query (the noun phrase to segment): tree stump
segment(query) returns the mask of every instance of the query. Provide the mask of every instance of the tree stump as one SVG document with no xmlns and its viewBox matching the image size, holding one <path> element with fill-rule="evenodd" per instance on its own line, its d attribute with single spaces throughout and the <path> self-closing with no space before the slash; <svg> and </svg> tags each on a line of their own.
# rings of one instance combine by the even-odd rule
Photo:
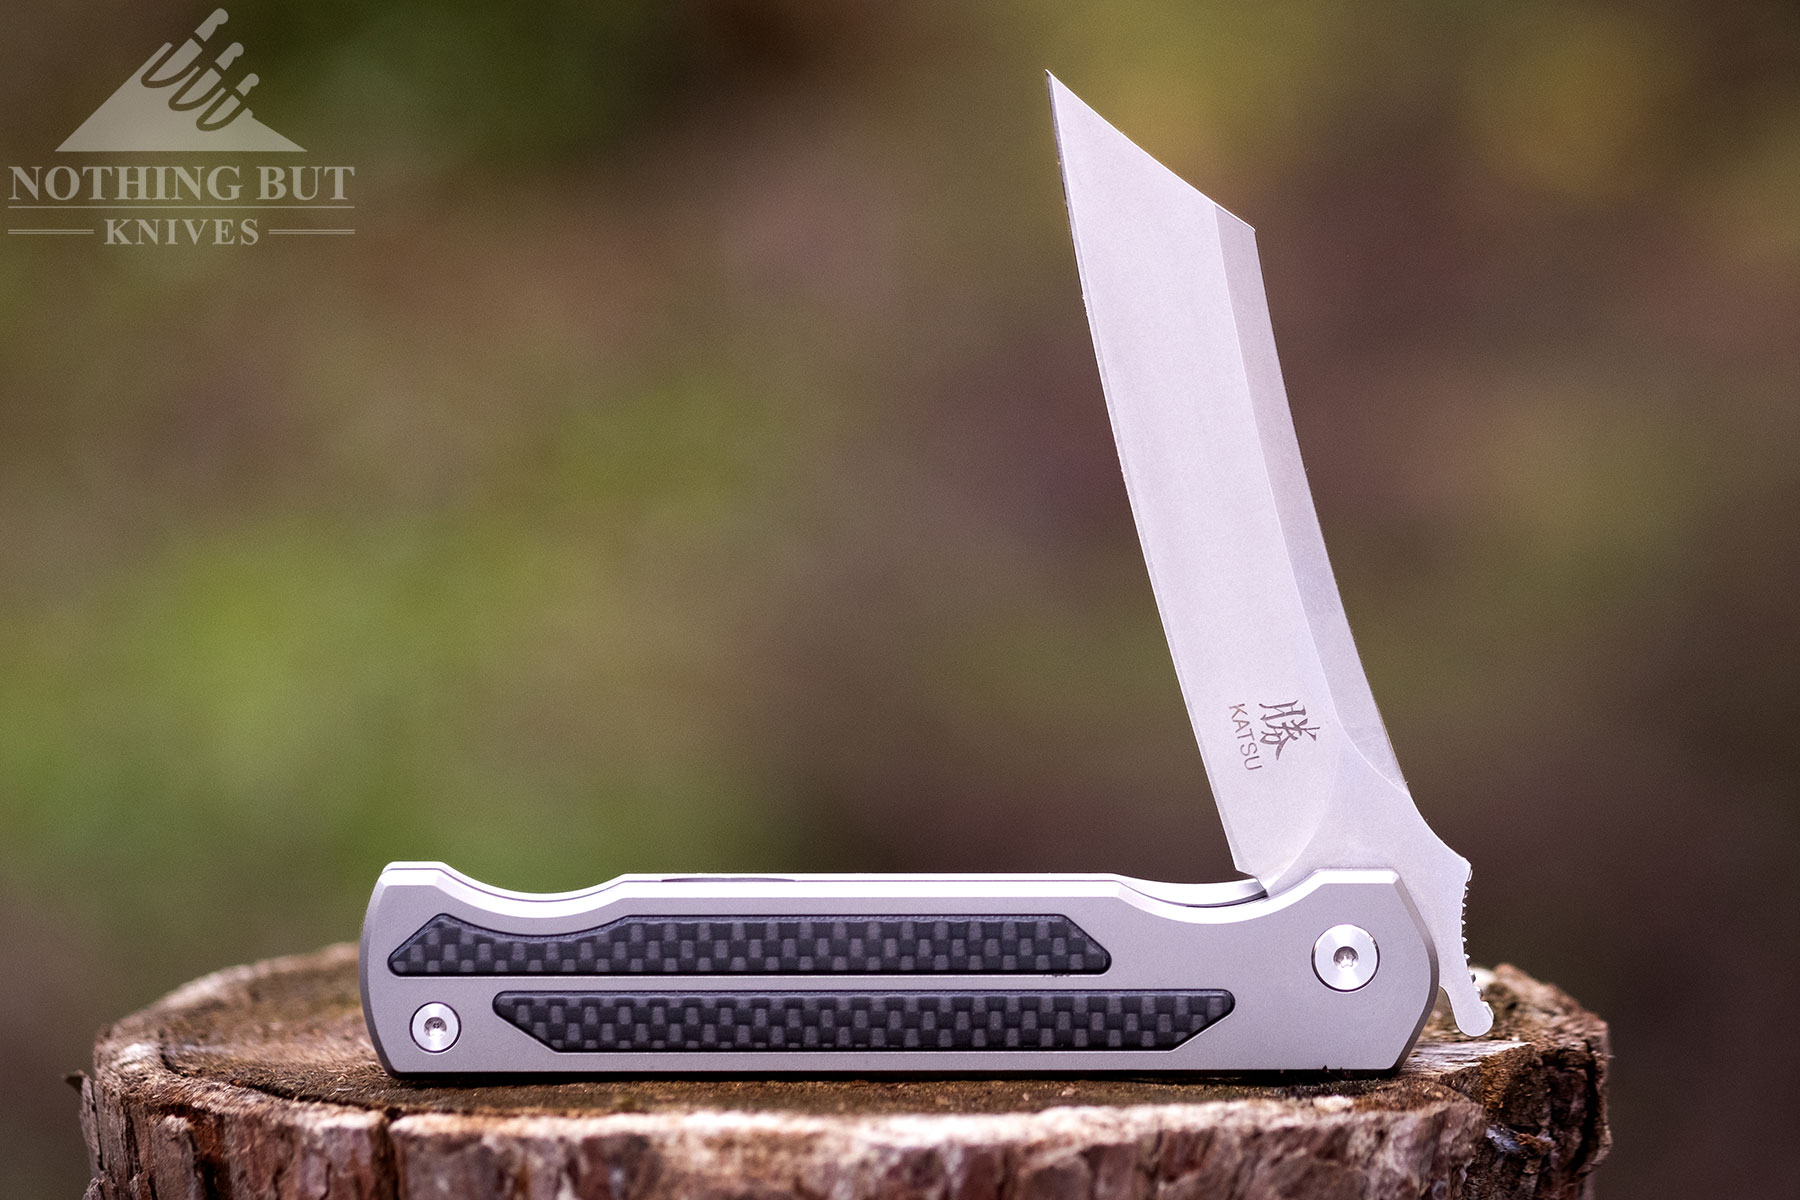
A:
<svg viewBox="0 0 1800 1200">
<path fill-rule="evenodd" d="M 1489 1036 L 1464 1039 L 1438 1014 L 1403 1069 L 1386 1077 L 1270 1076 L 1197 1081 L 1163 1078 L 814 1079 L 612 1078 L 457 1087 L 399 1082 L 382 1072 L 364 1031 L 353 945 L 223 971 L 198 980 L 100 1033 L 91 1077 L 81 1077 L 82 1123 L 94 1174 L 87 1200 L 196 1200 L 212 1197 L 580 1200 L 679 1197 L 1209 1197 L 1579 1197 L 1610 1142 L 1605 1115 L 1606 1025 L 1559 990 L 1503 965 L 1486 984 L 1498 1018 Z"/>
</svg>

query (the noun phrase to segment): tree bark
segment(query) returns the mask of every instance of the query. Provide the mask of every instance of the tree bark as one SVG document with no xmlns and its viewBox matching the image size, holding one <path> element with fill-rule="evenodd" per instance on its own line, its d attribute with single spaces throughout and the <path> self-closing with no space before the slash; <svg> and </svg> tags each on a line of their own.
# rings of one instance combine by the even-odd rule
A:
<svg viewBox="0 0 1800 1200">
<path fill-rule="evenodd" d="M 1498 1019 L 1483 1039 L 1461 1038 L 1439 1013 L 1400 1072 L 1376 1078 L 1292 1075 L 1210 1079 L 597 1079 L 455 1087 L 401 1083 L 382 1072 L 366 1036 L 358 995 L 355 946 L 339 947 L 227 970 L 196 981 L 100 1033 L 91 1076 L 81 1076 L 82 1122 L 94 1174 L 87 1200 L 200 1200 L 204 1198 L 558 1200 L 803 1196 L 970 1199 L 993 1197 L 1453 1198 L 1582 1196 L 1610 1141 L 1605 1115 L 1606 1025 L 1559 990 L 1502 965 L 1485 990 Z"/>
</svg>

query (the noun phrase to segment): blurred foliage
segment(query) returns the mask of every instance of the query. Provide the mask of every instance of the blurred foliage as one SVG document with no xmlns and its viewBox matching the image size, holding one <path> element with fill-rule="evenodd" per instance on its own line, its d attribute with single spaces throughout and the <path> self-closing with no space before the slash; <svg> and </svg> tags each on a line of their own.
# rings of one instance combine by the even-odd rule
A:
<svg viewBox="0 0 1800 1200">
<path fill-rule="evenodd" d="M 1616 1023 L 1618 1151 L 1602 1186 L 1630 1195 L 1781 1194 L 1796 1061 L 1769 1033 L 1768 1000 L 1792 989 L 1800 546 L 1800 13 L 1784 3 L 1175 2 L 864 5 L 809 1 L 245 3 L 230 20 L 258 74 L 257 114 L 324 162 L 355 164 L 356 238 L 236 249 L 130 250 L 7 239 L 0 277 L 0 924 L 14 969 L 0 973 L 0 1192 L 75 1195 L 83 1176 L 72 1104 L 57 1077 L 82 1063 L 93 1026 L 208 968 L 354 936 L 368 885 L 389 858 L 440 858 L 509 887 L 573 888 L 625 870 L 1089 868 L 1193 880 L 1230 873 L 1139 560 L 1086 339 L 1042 92 L 1046 65 L 1165 162 L 1257 225 L 1296 421 L 1349 611 L 1402 761 L 1432 823 L 1475 862 L 1470 945 L 1567 986 Z M 122 75 L 211 9 L 102 2 L 15 13 L 0 79 L 0 163 L 41 162 Z M 1703 1017 L 1668 982 L 1706 980 Z"/>
</svg>

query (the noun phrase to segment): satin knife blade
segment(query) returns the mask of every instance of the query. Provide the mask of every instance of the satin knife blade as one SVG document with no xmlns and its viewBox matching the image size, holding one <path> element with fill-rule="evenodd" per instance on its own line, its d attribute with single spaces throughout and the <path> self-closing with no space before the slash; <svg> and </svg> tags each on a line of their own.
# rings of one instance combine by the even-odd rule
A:
<svg viewBox="0 0 1800 1200">
<path fill-rule="evenodd" d="M 1460 928 L 1469 865 L 1431 834 L 1409 796 L 1367 686 L 1324 550 L 1282 388 L 1252 231 L 1138 149 L 1052 77 L 1051 98 L 1076 257 L 1108 409 L 1162 622 L 1236 864 L 1251 878 L 1218 884 L 1167 884 L 1108 874 L 623 876 L 586 891 L 543 896 L 492 888 L 439 863 L 390 863 L 377 882 L 363 926 L 360 972 L 365 1019 L 382 1065 L 399 1076 L 547 1073 L 804 1073 L 1382 1070 L 1397 1066 L 1417 1039 L 1443 981 L 1460 1028 L 1479 1034 L 1492 1020 L 1469 975 Z"/>
<path fill-rule="evenodd" d="M 1467 967 L 1462 912 L 1471 867 L 1431 832 L 1411 799 L 1373 699 L 1326 553 L 1281 377 L 1253 230 L 1135 146 L 1052 76 L 1050 83 L 1069 214 L 1095 350 L 1131 504 L 1171 653 L 1236 865 L 1274 893 L 1323 866 L 1382 866 L 1397 872 L 1426 920 L 1458 1027 L 1477 1034 L 1492 1024 Z"/>
</svg>

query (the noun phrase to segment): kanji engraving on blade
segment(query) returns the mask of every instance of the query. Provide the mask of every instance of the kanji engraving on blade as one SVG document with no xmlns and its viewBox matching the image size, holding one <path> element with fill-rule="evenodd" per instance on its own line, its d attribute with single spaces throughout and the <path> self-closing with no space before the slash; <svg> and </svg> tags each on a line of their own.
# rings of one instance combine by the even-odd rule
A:
<svg viewBox="0 0 1800 1200">
<path fill-rule="evenodd" d="M 1275 756 L 1279 760 L 1285 746 L 1303 737 L 1316 741 L 1320 726 L 1309 722 L 1307 711 L 1297 700 L 1276 705 L 1260 704 L 1262 729 L 1258 739 L 1262 744 L 1273 747 Z"/>
</svg>

